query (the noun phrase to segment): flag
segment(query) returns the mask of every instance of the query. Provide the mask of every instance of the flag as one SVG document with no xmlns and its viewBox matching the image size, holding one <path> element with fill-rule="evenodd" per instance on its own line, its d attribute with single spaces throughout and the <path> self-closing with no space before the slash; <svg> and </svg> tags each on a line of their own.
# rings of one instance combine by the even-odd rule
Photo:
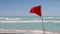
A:
<svg viewBox="0 0 60 34">
<path fill-rule="evenodd" d="M 41 6 L 34 6 L 36 7 L 32 7 L 30 10 L 30 13 L 33 13 L 39 16 L 42 16 L 41 10 Z"/>
<path fill-rule="evenodd" d="M 30 13 L 33 13 L 39 16 L 42 16 L 41 9 L 41 4 L 40 6 L 36 6 L 31 8 Z M 42 24 L 43 30 L 43 34 L 46 34 L 46 30 L 45 30 L 43 21 L 43 17 L 41 17 L 42 19 Z"/>
</svg>

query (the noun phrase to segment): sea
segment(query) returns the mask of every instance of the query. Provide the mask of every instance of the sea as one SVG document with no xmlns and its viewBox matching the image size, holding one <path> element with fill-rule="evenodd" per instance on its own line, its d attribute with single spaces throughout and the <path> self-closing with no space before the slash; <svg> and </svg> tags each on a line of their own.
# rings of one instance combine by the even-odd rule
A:
<svg viewBox="0 0 60 34">
<path fill-rule="evenodd" d="M 60 32 L 60 16 L 42 16 L 44 17 L 36 16 L 0 16 L 0 29 L 8 29 L 8 30 L 12 29 L 25 30 L 41 30 L 42 31 L 43 30 L 43 26 L 42 26 L 43 24 L 46 31 L 55 32 Z M 16 21 L 14 22 L 2 22 L 4 21 Z M 15 22 L 17 21 L 23 21 L 21 22 Z M 42 24 L 42 20 L 43 18 L 43 22 Z M 34 21 L 35 21 L 35 22 L 34 23 Z"/>
</svg>

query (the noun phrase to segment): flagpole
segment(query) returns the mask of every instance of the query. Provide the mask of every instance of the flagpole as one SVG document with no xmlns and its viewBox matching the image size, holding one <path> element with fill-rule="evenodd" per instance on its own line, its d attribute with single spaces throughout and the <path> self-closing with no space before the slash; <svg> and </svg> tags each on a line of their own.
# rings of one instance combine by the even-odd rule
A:
<svg viewBox="0 0 60 34">
<path fill-rule="evenodd" d="M 43 34 L 46 34 L 46 30 L 44 26 L 43 17 L 42 15 L 41 18 L 42 22 Z"/>
</svg>

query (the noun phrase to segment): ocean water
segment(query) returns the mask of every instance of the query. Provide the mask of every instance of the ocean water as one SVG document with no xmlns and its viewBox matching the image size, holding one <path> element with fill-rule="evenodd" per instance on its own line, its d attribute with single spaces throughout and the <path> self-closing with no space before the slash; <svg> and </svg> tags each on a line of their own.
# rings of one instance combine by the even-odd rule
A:
<svg viewBox="0 0 60 34">
<path fill-rule="evenodd" d="M 6 22 L 7 23 L 1 22 L 0 23 L 0 29 L 13 29 L 26 30 L 42 30 L 43 28 L 42 27 L 42 23 L 40 22 L 24 22 L 26 23 L 21 22 L 17 22 L 13 23 L 12 21 L 12 23 Z M 44 22 L 44 24 L 46 31 L 56 32 L 60 32 L 60 16 L 46 16 L 42 18 L 44 19 L 42 20 L 46 20 L 48 22 Z M 19 21 L 23 20 L 24 21 L 40 21 L 41 19 L 41 17 L 35 16 L 0 16 L 0 21 L 3 20 L 7 19 L 6 18 L 10 19 L 14 18 L 15 20 L 17 18 L 21 20 Z"/>
</svg>

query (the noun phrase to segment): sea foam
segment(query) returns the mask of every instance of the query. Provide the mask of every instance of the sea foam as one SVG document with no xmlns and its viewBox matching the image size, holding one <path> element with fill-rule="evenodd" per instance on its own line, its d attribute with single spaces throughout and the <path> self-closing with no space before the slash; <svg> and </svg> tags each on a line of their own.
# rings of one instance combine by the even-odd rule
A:
<svg viewBox="0 0 60 34">
<path fill-rule="evenodd" d="M 0 29 L 0 33 L 30 33 L 39 34 L 43 34 L 43 31 L 37 30 L 22 30 L 12 29 L 10 30 Z M 54 32 L 50 32 L 46 31 L 46 34 L 60 34 L 60 33 Z"/>
</svg>

